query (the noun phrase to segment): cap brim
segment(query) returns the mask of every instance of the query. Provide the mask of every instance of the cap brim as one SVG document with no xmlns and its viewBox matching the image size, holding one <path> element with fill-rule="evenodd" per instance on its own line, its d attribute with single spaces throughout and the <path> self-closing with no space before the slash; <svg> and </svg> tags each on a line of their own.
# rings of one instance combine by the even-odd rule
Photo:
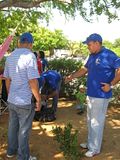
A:
<svg viewBox="0 0 120 160">
<path fill-rule="evenodd" d="M 86 41 L 81 42 L 84 44 L 85 44 L 89 43 Z"/>
</svg>

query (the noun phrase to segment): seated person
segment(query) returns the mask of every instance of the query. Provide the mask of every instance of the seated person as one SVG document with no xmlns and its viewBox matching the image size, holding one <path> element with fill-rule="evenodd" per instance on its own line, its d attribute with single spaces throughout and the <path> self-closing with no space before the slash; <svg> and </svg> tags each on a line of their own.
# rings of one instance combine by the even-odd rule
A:
<svg viewBox="0 0 120 160">
<path fill-rule="evenodd" d="M 48 99 L 51 98 L 52 98 L 52 107 L 54 114 L 54 119 L 53 117 L 54 121 L 56 118 L 56 114 L 58 102 L 60 88 L 61 82 L 61 75 L 57 72 L 53 70 L 49 70 L 41 74 L 40 78 L 38 79 L 39 83 L 39 86 L 41 90 L 41 97 L 42 101 L 47 102 Z M 45 107 L 46 106 L 47 108 L 47 105 L 43 106 Z"/>
</svg>

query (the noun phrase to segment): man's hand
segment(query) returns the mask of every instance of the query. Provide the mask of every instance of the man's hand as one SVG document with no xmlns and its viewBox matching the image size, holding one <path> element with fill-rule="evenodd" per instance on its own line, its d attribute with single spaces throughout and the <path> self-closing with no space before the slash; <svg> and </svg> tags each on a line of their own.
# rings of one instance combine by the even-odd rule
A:
<svg viewBox="0 0 120 160">
<path fill-rule="evenodd" d="M 41 107 L 41 102 L 40 104 L 41 100 L 41 97 L 39 93 L 38 80 L 36 79 L 31 79 L 30 81 L 29 79 L 29 84 L 32 92 L 36 100 L 36 106 L 35 110 L 38 111 L 40 111 Z"/>
<path fill-rule="evenodd" d="M 72 81 L 73 77 L 72 79 L 72 75 L 68 75 L 70 76 L 65 77 L 65 83 L 67 83 L 71 81 Z"/>
<path fill-rule="evenodd" d="M 83 93 L 87 92 L 86 91 L 86 88 L 80 88 L 80 92 Z"/>
<path fill-rule="evenodd" d="M 40 102 L 36 102 L 36 106 L 35 111 L 40 111 L 41 109 L 41 103 Z"/>
<path fill-rule="evenodd" d="M 88 71 L 87 68 L 83 67 L 85 68 L 82 68 L 77 71 L 66 77 L 65 78 L 65 83 L 67 83 L 71 81 L 72 81 L 72 79 L 81 77 L 85 75 Z"/>
<path fill-rule="evenodd" d="M 7 78 L 5 80 L 7 92 L 8 95 L 9 92 L 10 85 L 11 83 L 11 79 Z"/>
<path fill-rule="evenodd" d="M 108 92 L 112 89 L 111 88 L 110 84 L 106 83 L 100 83 L 103 85 L 102 89 L 104 92 Z"/>
</svg>

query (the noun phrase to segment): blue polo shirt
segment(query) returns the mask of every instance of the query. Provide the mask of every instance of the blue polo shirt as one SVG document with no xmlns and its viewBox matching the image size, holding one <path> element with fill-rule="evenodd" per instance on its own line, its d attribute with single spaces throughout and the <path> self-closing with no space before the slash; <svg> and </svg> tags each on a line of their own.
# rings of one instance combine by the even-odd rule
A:
<svg viewBox="0 0 120 160">
<path fill-rule="evenodd" d="M 47 71 L 41 74 L 41 77 L 42 75 L 45 79 L 46 84 L 53 90 L 60 89 L 58 88 L 59 84 L 59 83 L 61 79 L 61 75 L 57 72 L 53 70 L 48 70 L 50 71 Z"/>
<path fill-rule="evenodd" d="M 112 97 L 112 90 L 108 91 L 110 92 L 105 92 L 101 89 L 102 85 L 101 83 L 109 83 L 114 79 L 115 75 L 115 73 L 116 69 L 120 68 L 120 57 L 118 57 L 115 53 L 108 49 L 104 47 L 102 47 L 101 51 L 96 54 L 90 54 L 89 58 L 85 66 L 88 70 L 87 85 L 87 95 L 92 97 L 101 98 L 108 98 Z"/>
</svg>

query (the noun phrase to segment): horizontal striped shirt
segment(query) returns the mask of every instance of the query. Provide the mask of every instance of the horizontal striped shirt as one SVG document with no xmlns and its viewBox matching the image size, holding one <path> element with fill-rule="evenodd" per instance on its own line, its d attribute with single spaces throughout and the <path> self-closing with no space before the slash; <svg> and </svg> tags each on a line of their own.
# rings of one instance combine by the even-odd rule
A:
<svg viewBox="0 0 120 160">
<path fill-rule="evenodd" d="M 8 97 L 8 102 L 19 106 L 23 106 L 31 104 L 32 93 L 29 84 L 29 80 L 34 79 L 40 78 L 39 77 L 38 69 L 37 67 L 36 58 L 35 56 L 29 49 L 25 48 L 17 48 L 19 49 L 15 49 L 7 59 L 6 61 L 4 73 L 4 77 L 12 79 L 11 80 L 11 82 Z"/>
</svg>

